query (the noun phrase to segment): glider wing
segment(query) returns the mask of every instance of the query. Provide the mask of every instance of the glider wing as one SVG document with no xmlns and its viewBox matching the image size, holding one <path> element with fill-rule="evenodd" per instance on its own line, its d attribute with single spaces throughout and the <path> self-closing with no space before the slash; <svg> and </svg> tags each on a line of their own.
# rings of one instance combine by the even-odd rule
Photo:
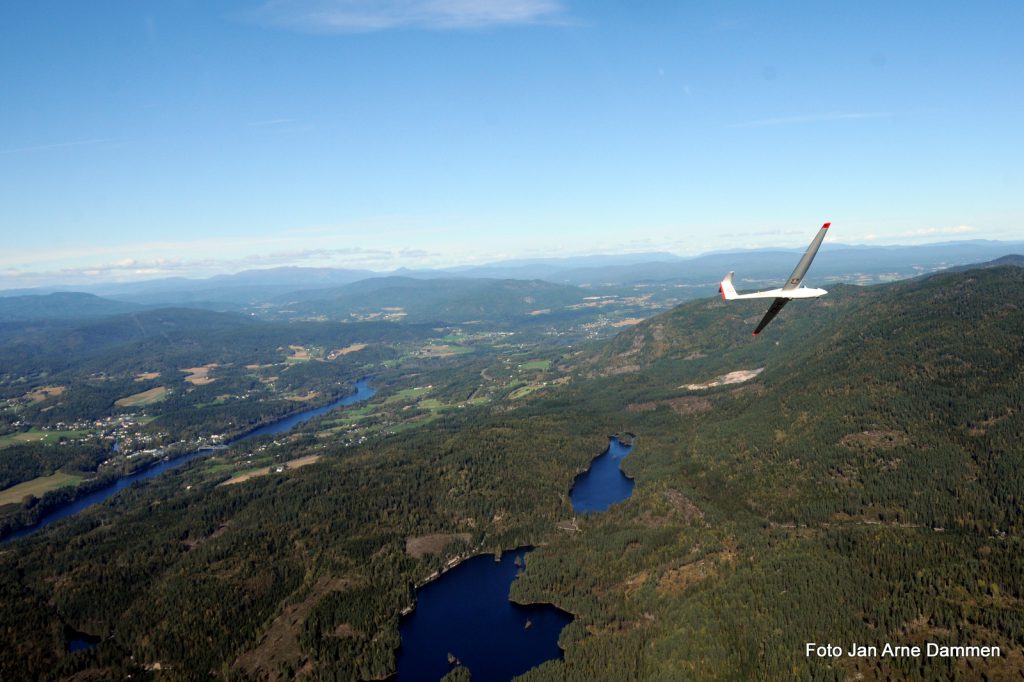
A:
<svg viewBox="0 0 1024 682">
<path fill-rule="evenodd" d="M 821 244 L 831 223 L 825 222 L 801 259 L 785 285 L 782 287 L 783 291 L 787 291 L 795 289 L 799 286 L 807 272 Z"/>
<path fill-rule="evenodd" d="M 790 298 L 776 298 L 756 328 L 753 333 L 754 336 L 758 335 L 765 326 L 774 319 L 774 318 L 788 302 Z"/>
<path fill-rule="evenodd" d="M 827 221 L 822 226 L 804 254 L 790 277 L 782 288 L 741 294 L 737 292 L 733 283 L 734 272 L 729 272 L 720 283 L 720 292 L 724 300 L 763 298 L 774 298 L 773 302 L 753 333 L 755 337 L 773 320 L 790 299 L 797 298 L 814 298 L 828 294 L 824 289 L 802 287 L 801 284 L 812 262 L 816 255 L 830 225 Z"/>
</svg>

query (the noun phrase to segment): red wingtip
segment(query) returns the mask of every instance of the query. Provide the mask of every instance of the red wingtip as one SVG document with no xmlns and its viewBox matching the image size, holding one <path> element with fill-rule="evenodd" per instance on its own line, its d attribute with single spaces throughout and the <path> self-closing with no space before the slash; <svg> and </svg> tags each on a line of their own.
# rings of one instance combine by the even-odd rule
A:
<svg viewBox="0 0 1024 682">
<path fill-rule="evenodd" d="M 827 222 L 823 224 L 822 229 L 827 229 L 829 228 L 831 224 L 830 222 Z"/>
<path fill-rule="evenodd" d="M 758 334 L 758 332 L 753 332 L 752 335 L 756 337 Z"/>
</svg>

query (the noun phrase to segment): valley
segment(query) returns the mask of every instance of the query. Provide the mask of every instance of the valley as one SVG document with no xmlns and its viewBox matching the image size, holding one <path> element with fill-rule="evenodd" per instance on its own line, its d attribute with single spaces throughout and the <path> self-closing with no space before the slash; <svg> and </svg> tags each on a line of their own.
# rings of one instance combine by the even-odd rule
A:
<svg viewBox="0 0 1024 682">
<path fill-rule="evenodd" d="M 0 549 L 0 568 L 7 576 L 0 626 L 18 636 L 0 663 L 5 676 L 139 675 L 182 679 L 317 676 L 375 680 L 394 672 L 401 614 L 413 605 L 410 586 L 421 584 L 458 557 L 535 545 L 510 595 L 517 604 L 551 603 L 574 616 L 558 638 L 565 657 L 540 664 L 521 679 L 744 678 L 756 673 L 779 679 L 796 666 L 815 678 L 928 678 L 981 670 L 996 678 L 1016 666 L 1023 588 L 1015 567 L 1024 520 L 1017 505 L 1024 382 L 1020 367 L 1022 269 L 1006 267 L 946 274 L 875 287 L 835 287 L 828 298 L 779 315 L 770 336 L 752 343 L 749 330 L 759 317 L 712 298 L 698 300 L 592 340 L 576 330 L 559 337 L 527 327 L 483 332 L 411 323 L 346 323 L 321 333 L 313 322 L 240 321 L 230 350 L 203 348 L 159 366 L 138 351 L 119 374 L 110 369 L 109 414 L 128 414 L 139 433 L 228 441 L 246 412 L 227 412 L 244 390 L 267 408 L 249 424 L 309 409 L 370 375 L 376 395 L 277 433 L 220 448 Z M 1009 653 L 995 659 L 805 659 L 802 646 L 825 633 L 833 641 L 940 641 L 951 646 L 984 641 Z M 639 435 L 622 468 L 633 483 L 632 497 L 597 514 L 574 514 L 569 490 L 612 433 Z M 102 385 L 87 353 L 80 364 L 38 375 L 39 386 L 64 386 L 66 391 L 32 402 L 30 381 L 16 381 L 7 400 L 23 421 L 44 414 L 35 430 L 69 417 L 76 386 Z M 144 406 L 111 406 L 122 396 L 169 377 L 200 420 L 179 433 L 171 396 Z M 38 469 L 14 485 L 41 477 L 70 447 L 93 453 L 84 434 L 66 442 L 7 445 L 34 448 Z M 98 644 L 65 655 L 65 629 L 101 638 Z M 281 631 L 296 642 L 281 649 L 261 648 L 267 633 Z M 197 367 L 209 367 L 206 385 L 185 381 Z M 450 538 L 410 554 L 416 538 Z"/>
</svg>

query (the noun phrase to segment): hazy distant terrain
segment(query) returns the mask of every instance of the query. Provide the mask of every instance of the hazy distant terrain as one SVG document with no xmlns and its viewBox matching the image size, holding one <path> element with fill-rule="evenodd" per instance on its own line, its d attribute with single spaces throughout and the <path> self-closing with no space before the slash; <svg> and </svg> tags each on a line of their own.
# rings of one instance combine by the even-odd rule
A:
<svg viewBox="0 0 1024 682">
<path fill-rule="evenodd" d="M 180 306 L 224 310 L 259 311 L 261 305 L 286 300 L 310 300 L 317 289 L 332 293 L 319 298 L 343 297 L 347 285 L 373 278 L 400 278 L 395 280 L 524 280 L 607 289 L 619 294 L 641 287 L 670 304 L 707 295 L 717 290 L 717 284 L 728 271 L 735 271 L 739 289 L 782 282 L 804 249 L 764 249 L 709 253 L 687 259 L 666 253 L 647 253 L 506 261 L 478 266 L 381 272 L 349 269 L 288 267 L 246 271 L 203 279 L 172 278 L 126 283 L 113 283 L 0 291 L 0 298 L 63 291 L 87 292 L 112 300 L 152 306 Z M 976 240 L 912 246 L 850 246 L 825 242 L 808 277 L 818 284 L 837 282 L 868 284 L 907 278 L 956 266 L 992 260 L 1007 254 L 1024 251 L 1024 243 Z"/>
</svg>

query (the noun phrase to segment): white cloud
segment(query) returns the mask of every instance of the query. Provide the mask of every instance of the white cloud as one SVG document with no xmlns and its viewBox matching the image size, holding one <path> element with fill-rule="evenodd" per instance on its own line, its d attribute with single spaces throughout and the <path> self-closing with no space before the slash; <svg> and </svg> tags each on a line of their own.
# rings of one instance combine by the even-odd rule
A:
<svg viewBox="0 0 1024 682">
<path fill-rule="evenodd" d="M 440 254 L 420 249 L 376 249 L 356 247 L 317 248 L 244 255 L 232 258 L 153 258 L 149 259 L 123 258 L 96 264 L 48 269 L 27 269 L 12 267 L 0 269 L 0 289 L 55 284 L 69 285 L 105 282 L 119 282 L 170 277 L 202 278 L 245 270 L 289 266 L 316 267 L 335 267 L 377 270 L 393 269 L 401 266 L 414 267 L 428 264 Z"/>
<path fill-rule="evenodd" d="M 951 236 L 977 233 L 978 229 L 974 227 L 965 225 L 948 227 L 936 227 L 920 228 L 903 232 L 896 235 L 896 237 L 907 238 L 911 238 L 941 236 Z"/>
<path fill-rule="evenodd" d="M 945 238 L 973 235 L 980 233 L 978 228 L 966 225 L 958 225 L 954 226 L 926 227 L 903 230 L 886 229 L 859 234 L 855 234 L 850 237 L 850 243 L 870 243 L 893 244 L 940 242 Z"/>
<path fill-rule="evenodd" d="M 261 21 L 302 30 L 318 32 L 367 32 L 404 28 L 442 30 L 474 29 L 503 26 L 555 23 L 564 18 L 564 8 L 561 0 L 267 0 L 254 16 Z"/>
</svg>

